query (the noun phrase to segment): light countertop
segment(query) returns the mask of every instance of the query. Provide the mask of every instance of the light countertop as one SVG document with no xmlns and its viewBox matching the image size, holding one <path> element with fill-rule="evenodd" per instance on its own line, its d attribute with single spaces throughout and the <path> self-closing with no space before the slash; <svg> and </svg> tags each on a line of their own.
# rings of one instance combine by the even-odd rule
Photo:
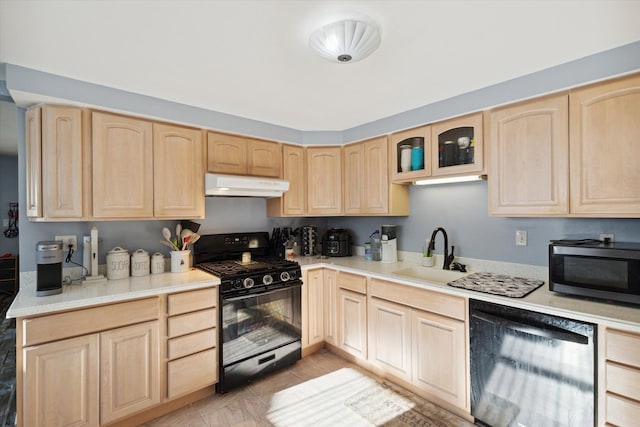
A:
<svg viewBox="0 0 640 427">
<path fill-rule="evenodd" d="M 440 269 L 442 259 L 436 258 L 436 267 L 421 267 L 419 257 L 407 252 L 402 254 L 403 262 L 387 263 L 369 261 L 360 256 L 337 258 L 299 257 L 295 259 L 303 269 L 326 267 L 385 280 L 390 280 L 412 286 L 435 290 L 441 292 L 579 320 L 640 331 L 640 307 L 586 299 L 558 294 L 548 290 L 546 267 L 456 258 L 460 262 L 466 263 L 471 272 L 484 271 L 521 277 L 545 280 L 545 284 L 523 298 L 510 298 L 447 286 L 446 282 L 428 281 L 397 274 L 396 271 L 409 268 L 418 269 Z M 8 318 L 39 315 L 51 312 L 111 303 L 168 293 L 184 291 L 220 285 L 220 279 L 203 271 L 194 269 L 184 273 L 167 273 L 107 281 L 102 284 L 80 284 L 64 285 L 62 294 L 43 297 L 35 297 L 35 272 L 21 273 L 21 289 L 7 313 Z"/>
<path fill-rule="evenodd" d="M 21 274 L 20 291 L 7 312 L 7 318 L 13 318 L 44 314 L 51 312 L 81 308 L 96 305 L 112 303 L 169 293 L 196 289 L 220 285 L 220 279 L 201 270 L 193 269 L 183 273 L 173 273 L 169 272 L 139 277 L 132 277 L 116 280 L 107 280 L 100 284 L 76 284 L 64 285 L 62 294 L 38 297 L 36 295 L 36 274 Z"/>
<path fill-rule="evenodd" d="M 546 281 L 543 285 L 523 298 L 511 298 L 448 286 L 445 282 L 429 282 L 394 273 L 394 271 L 410 268 L 441 269 L 442 262 L 437 259 L 434 267 L 422 267 L 415 258 L 395 263 L 386 263 L 369 261 L 360 256 L 339 258 L 299 257 L 295 259 L 304 268 L 326 267 L 385 280 L 389 280 L 423 288 L 436 290 L 441 292 L 495 303 L 583 321 L 636 330 L 640 333 L 640 306 L 625 305 L 564 295 L 549 291 L 546 267 L 537 267 L 525 265 L 486 262 L 479 260 L 465 260 L 471 268 L 469 273 L 477 271 L 488 271 L 496 273 L 528 278 L 540 279 Z"/>
</svg>

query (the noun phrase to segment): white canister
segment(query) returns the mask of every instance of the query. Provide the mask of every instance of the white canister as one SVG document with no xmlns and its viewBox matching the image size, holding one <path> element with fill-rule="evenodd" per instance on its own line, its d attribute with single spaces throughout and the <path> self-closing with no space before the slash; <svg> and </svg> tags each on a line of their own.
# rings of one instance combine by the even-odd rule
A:
<svg viewBox="0 0 640 427">
<path fill-rule="evenodd" d="M 170 251 L 171 261 L 171 272 L 174 273 L 181 272 L 185 272 L 189 271 L 190 267 L 190 250 L 186 250 L 182 251 Z"/>
<path fill-rule="evenodd" d="M 108 250 L 107 259 L 107 279 L 110 280 L 121 279 L 129 277 L 130 259 L 128 251 L 121 247 L 116 247 L 109 251 Z"/>
<path fill-rule="evenodd" d="M 161 252 L 157 252 L 152 255 L 151 260 L 151 274 L 157 274 L 164 273 L 165 267 L 165 263 L 164 256 Z"/>
<path fill-rule="evenodd" d="M 150 258 L 148 253 L 142 249 L 138 249 L 132 253 L 131 258 L 131 275 L 135 277 L 145 276 L 149 274 L 150 270 Z"/>
</svg>

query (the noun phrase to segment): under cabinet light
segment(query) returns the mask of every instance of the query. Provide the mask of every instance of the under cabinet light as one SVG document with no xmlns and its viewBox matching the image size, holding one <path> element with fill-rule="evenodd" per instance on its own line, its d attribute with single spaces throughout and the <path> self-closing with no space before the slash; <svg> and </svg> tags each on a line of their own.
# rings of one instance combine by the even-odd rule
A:
<svg viewBox="0 0 640 427">
<path fill-rule="evenodd" d="M 481 180 L 486 179 L 486 175 L 475 175 L 471 176 L 466 176 L 452 177 L 432 179 L 419 180 L 414 182 L 415 185 L 431 185 L 453 183 L 468 182 L 477 181 Z"/>
</svg>

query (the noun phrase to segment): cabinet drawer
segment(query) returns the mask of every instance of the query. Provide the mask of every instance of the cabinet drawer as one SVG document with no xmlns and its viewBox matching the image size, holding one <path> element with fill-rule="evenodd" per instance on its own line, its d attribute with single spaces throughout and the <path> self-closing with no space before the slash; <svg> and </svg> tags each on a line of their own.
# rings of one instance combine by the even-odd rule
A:
<svg viewBox="0 0 640 427">
<path fill-rule="evenodd" d="M 614 393 L 640 401 L 640 370 L 608 362 L 606 364 L 606 390 Z"/>
<path fill-rule="evenodd" d="M 367 280 L 366 276 L 364 276 L 347 273 L 340 271 L 338 274 L 338 278 L 337 283 L 339 288 L 346 289 L 361 293 L 366 295 L 367 289 Z"/>
<path fill-rule="evenodd" d="M 217 338 L 216 329 L 213 328 L 175 338 L 169 339 L 167 353 L 170 360 L 179 358 L 187 355 L 196 353 L 211 348 L 217 347 Z"/>
<path fill-rule="evenodd" d="M 606 352 L 605 354 L 608 361 L 609 360 L 640 368 L 640 336 L 631 333 L 608 329 L 607 328 L 605 340 Z"/>
<path fill-rule="evenodd" d="M 187 393 L 201 389 L 218 381 L 217 364 L 217 349 L 211 349 L 189 356 L 168 362 L 167 383 L 167 394 L 168 398 L 172 398 Z"/>
<path fill-rule="evenodd" d="M 23 346 L 28 346 L 101 331 L 157 319 L 159 308 L 158 297 L 145 299 L 79 310 L 33 318 L 22 319 L 23 325 Z"/>
<path fill-rule="evenodd" d="M 640 417 L 640 403 L 636 402 L 608 393 L 607 392 L 605 397 L 606 415 L 606 422 L 618 426 L 630 426 L 637 425 L 637 422 Z"/>
<path fill-rule="evenodd" d="M 180 314 L 217 306 L 218 288 L 207 288 L 198 290 L 168 295 L 167 310 L 167 315 L 173 315 Z"/>
<path fill-rule="evenodd" d="M 369 280 L 369 295 L 395 302 L 430 312 L 461 320 L 466 320 L 466 306 L 464 298 L 402 284 L 374 279 Z"/>
<path fill-rule="evenodd" d="M 217 324 L 217 313 L 215 308 L 203 310 L 195 312 L 176 316 L 168 319 L 168 334 L 169 338 L 180 336 L 199 331 L 215 327 Z"/>
</svg>

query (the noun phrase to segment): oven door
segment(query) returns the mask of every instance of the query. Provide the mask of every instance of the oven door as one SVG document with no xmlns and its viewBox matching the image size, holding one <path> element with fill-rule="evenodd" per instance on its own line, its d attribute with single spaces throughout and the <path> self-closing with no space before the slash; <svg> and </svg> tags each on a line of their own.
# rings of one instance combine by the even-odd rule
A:
<svg viewBox="0 0 640 427">
<path fill-rule="evenodd" d="M 301 282 L 294 284 L 290 284 L 285 288 L 233 297 L 222 295 L 221 302 L 221 351 L 219 391 L 223 392 L 235 386 L 240 385 L 285 365 L 294 363 L 301 358 Z"/>
</svg>

